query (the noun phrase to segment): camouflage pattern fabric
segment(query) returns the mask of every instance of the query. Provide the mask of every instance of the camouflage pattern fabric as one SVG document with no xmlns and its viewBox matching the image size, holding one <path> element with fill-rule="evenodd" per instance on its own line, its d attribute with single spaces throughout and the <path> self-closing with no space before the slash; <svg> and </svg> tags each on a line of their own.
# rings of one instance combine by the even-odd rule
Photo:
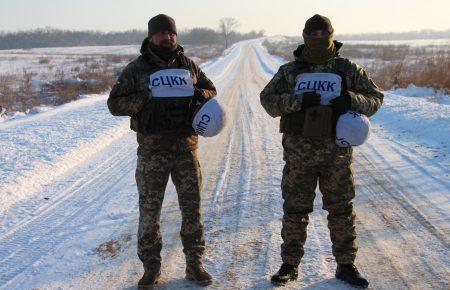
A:
<svg viewBox="0 0 450 290">
<path fill-rule="evenodd" d="M 188 152 L 180 152 L 176 154 L 169 152 L 160 152 L 152 154 L 138 156 L 138 160 L 136 172 L 136 178 L 139 195 L 139 211 L 140 209 L 138 236 L 138 255 L 143 263 L 146 270 L 152 270 L 159 269 L 161 262 L 160 252 L 162 247 L 162 242 L 160 230 L 160 215 L 166 186 L 170 175 L 176 188 L 182 217 L 181 236 L 184 251 L 188 263 L 200 263 L 205 247 L 201 210 L 200 194 L 202 185 L 202 178 L 196 150 Z"/>
<path fill-rule="evenodd" d="M 383 95 L 364 70 L 363 68 L 347 59 L 339 57 L 339 50 L 343 45 L 335 40 L 335 46 L 337 50 L 336 57 L 323 64 L 308 64 L 301 54 L 305 45 L 301 45 L 294 53 L 296 60 L 281 66 L 278 71 L 260 94 L 260 100 L 262 105 L 270 116 L 277 117 L 300 111 L 302 103 L 302 96 L 298 96 L 294 95 L 294 91 L 297 77 L 299 73 L 304 72 L 306 66 L 307 72 L 314 73 L 336 73 L 340 72 L 344 74 L 345 78 L 345 82 L 351 98 L 351 109 L 357 111 L 370 117 L 382 106 Z"/>
<path fill-rule="evenodd" d="M 283 171 L 282 186 L 282 193 L 284 201 L 283 210 L 282 235 L 283 241 L 281 255 L 284 262 L 293 265 L 298 265 L 304 253 L 303 248 L 306 238 L 306 228 L 309 220 L 308 214 L 313 211 L 313 204 L 317 183 L 323 196 L 323 208 L 328 211 L 328 225 L 333 245 L 333 254 L 338 263 L 353 263 L 357 251 L 355 227 L 354 223 L 355 217 L 352 201 L 355 194 L 352 165 L 352 148 L 341 148 L 336 145 L 333 138 L 322 140 L 314 140 L 305 138 L 300 134 L 291 134 L 283 133 L 283 157 L 286 163 Z M 335 41 L 336 53 L 335 57 L 325 63 L 319 64 L 308 63 L 301 55 L 305 45 L 301 45 L 294 53 L 297 59 L 282 66 L 263 90 L 260 95 L 261 104 L 270 116 L 275 117 L 281 116 L 281 126 L 288 116 L 300 112 L 302 105 L 302 96 L 293 95 L 297 77 L 300 73 L 311 72 L 338 73 L 344 77 L 346 86 L 351 98 L 351 109 L 371 117 L 382 105 L 383 95 L 361 67 L 347 59 L 339 57 L 340 42 Z M 303 126 L 302 120 L 293 123 L 297 126 Z"/>
<path fill-rule="evenodd" d="M 159 270 L 161 263 L 160 253 L 162 246 L 159 222 L 164 193 L 170 175 L 176 188 L 182 217 L 181 237 L 188 264 L 200 264 L 205 246 L 200 202 L 201 182 L 201 173 L 196 151 L 198 138 L 192 128 L 179 132 L 165 132 L 154 134 L 145 134 L 139 129 L 142 127 L 140 123 L 142 114 L 149 114 L 146 110 L 152 97 L 151 92 L 148 88 L 149 76 L 158 70 L 170 68 L 181 68 L 189 70 L 192 78 L 195 90 L 195 96 L 198 102 L 212 98 L 216 96 L 216 90 L 213 84 L 193 61 L 185 56 L 182 47 L 178 46 L 169 60 L 165 61 L 153 52 L 147 37 L 141 46 L 141 55 L 125 67 L 111 91 L 107 102 L 110 112 L 116 116 L 131 116 L 131 129 L 137 132 L 138 150 L 138 161 L 135 175 L 139 194 L 139 204 L 138 255 L 144 265 L 145 271 Z"/>
<path fill-rule="evenodd" d="M 336 146 L 332 140 L 309 140 L 300 138 L 292 139 L 285 135 L 283 139 L 284 157 L 286 164 L 283 171 L 282 188 L 284 203 L 283 207 L 284 211 L 282 233 L 283 242 L 281 255 L 284 262 L 293 265 L 298 265 L 304 253 L 303 248 L 306 238 L 306 229 L 308 222 L 308 214 L 313 211 L 313 205 L 317 183 L 323 196 L 323 209 L 328 210 L 328 225 L 333 245 L 333 253 L 338 263 L 353 263 L 357 250 L 353 206 L 351 201 L 355 195 L 352 165 L 352 148 L 343 148 Z"/>
<path fill-rule="evenodd" d="M 190 71 L 196 90 L 203 100 L 207 100 L 216 96 L 216 90 L 213 84 L 195 63 L 184 55 L 182 46 L 178 46 L 174 53 L 172 58 L 167 62 L 156 55 L 151 49 L 147 37 L 143 43 L 141 49 L 141 55 L 125 67 L 111 91 L 107 102 L 110 112 L 116 116 L 131 116 L 131 129 L 137 132 L 138 150 L 138 154 L 144 154 L 150 151 L 169 151 L 173 152 L 184 151 L 190 151 L 196 149 L 198 145 L 198 136 L 194 133 L 193 129 L 181 132 L 166 132 L 147 135 L 140 131 L 139 114 L 146 113 L 142 111 L 146 108 L 151 99 L 151 93 L 148 88 L 148 77 L 153 73 L 159 70 L 169 68 L 184 68 Z"/>
</svg>

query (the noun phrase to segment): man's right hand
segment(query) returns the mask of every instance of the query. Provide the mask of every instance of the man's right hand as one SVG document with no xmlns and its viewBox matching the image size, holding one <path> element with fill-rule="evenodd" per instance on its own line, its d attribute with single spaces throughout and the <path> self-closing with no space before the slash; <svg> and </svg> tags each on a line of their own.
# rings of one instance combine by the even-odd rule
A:
<svg viewBox="0 0 450 290">
<path fill-rule="evenodd" d="M 321 95 L 315 92 L 306 92 L 302 94 L 302 110 L 306 110 L 308 108 L 321 105 L 320 104 L 321 99 Z"/>
</svg>

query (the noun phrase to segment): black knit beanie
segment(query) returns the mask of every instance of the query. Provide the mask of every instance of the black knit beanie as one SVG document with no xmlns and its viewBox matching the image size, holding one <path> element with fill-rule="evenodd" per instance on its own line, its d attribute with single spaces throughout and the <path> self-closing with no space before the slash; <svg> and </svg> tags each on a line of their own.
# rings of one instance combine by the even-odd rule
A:
<svg viewBox="0 0 450 290">
<path fill-rule="evenodd" d="M 174 33 L 177 34 L 176 28 L 176 24 L 174 20 L 174 19 L 169 16 L 162 14 L 160 14 L 150 19 L 148 23 L 148 35 L 150 36 L 161 31 L 169 31 Z"/>
<path fill-rule="evenodd" d="M 328 17 L 322 16 L 318 14 L 315 14 L 315 15 L 306 21 L 305 26 L 303 32 L 308 35 L 309 35 L 314 31 L 323 30 L 321 31 L 326 31 L 330 34 L 332 34 L 334 30 Z"/>
</svg>

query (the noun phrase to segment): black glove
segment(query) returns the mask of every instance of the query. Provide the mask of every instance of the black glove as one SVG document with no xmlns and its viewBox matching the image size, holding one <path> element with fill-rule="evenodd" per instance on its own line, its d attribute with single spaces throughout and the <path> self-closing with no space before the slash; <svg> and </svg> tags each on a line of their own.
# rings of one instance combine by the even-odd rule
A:
<svg viewBox="0 0 450 290">
<path fill-rule="evenodd" d="M 306 92 L 302 94 L 302 110 L 305 110 L 310 107 L 319 106 L 320 104 L 321 99 L 321 95 L 315 92 Z"/>
<path fill-rule="evenodd" d="M 333 111 L 334 114 L 338 116 L 343 114 L 350 110 L 351 108 L 351 99 L 350 95 L 347 90 L 343 90 L 345 91 L 342 91 L 340 96 L 330 101 Z"/>
<path fill-rule="evenodd" d="M 201 89 L 199 89 L 196 87 L 194 87 L 194 98 L 200 103 L 202 103 L 207 100 L 206 99 L 203 95 Z"/>
</svg>

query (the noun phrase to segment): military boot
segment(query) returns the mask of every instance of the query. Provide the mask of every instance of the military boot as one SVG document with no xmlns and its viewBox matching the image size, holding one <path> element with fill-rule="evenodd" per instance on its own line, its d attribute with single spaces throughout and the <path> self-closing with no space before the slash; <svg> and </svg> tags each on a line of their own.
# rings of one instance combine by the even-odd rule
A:
<svg viewBox="0 0 450 290">
<path fill-rule="evenodd" d="M 186 267 L 186 279 L 189 280 L 193 281 L 198 284 L 202 286 L 206 286 L 212 284 L 212 276 L 204 269 L 202 263 L 200 262 L 201 263 L 196 262 L 198 263 L 188 263 Z"/>
<path fill-rule="evenodd" d="M 160 281 L 161 272 L 160 269 L 154 270 L 148 270 L 146 269 L 142 278 L 139 280 L 138 285 L 138 289 L 147 289 L 151 288 Z"/>
<path fill-rule="evenodd" d="M 271 280 L 272 284 L 277 285 L 285 285 L 287 282 L 296 280 L 298 277 L 298 268 L 295 266 L 285 263 L 283 263 L 280 268 L 278 272 L 271 277 Z"/>
<path fill-rule="evenodd" d="M 338 264 L 335 276 L 338 279 L 340 279 L 352 285 L 361 287 L 362 288 L 367 288 L 369 284 L 368 280 L 362 276 L 361 275 L 354 264 Z"/>
</svg>

